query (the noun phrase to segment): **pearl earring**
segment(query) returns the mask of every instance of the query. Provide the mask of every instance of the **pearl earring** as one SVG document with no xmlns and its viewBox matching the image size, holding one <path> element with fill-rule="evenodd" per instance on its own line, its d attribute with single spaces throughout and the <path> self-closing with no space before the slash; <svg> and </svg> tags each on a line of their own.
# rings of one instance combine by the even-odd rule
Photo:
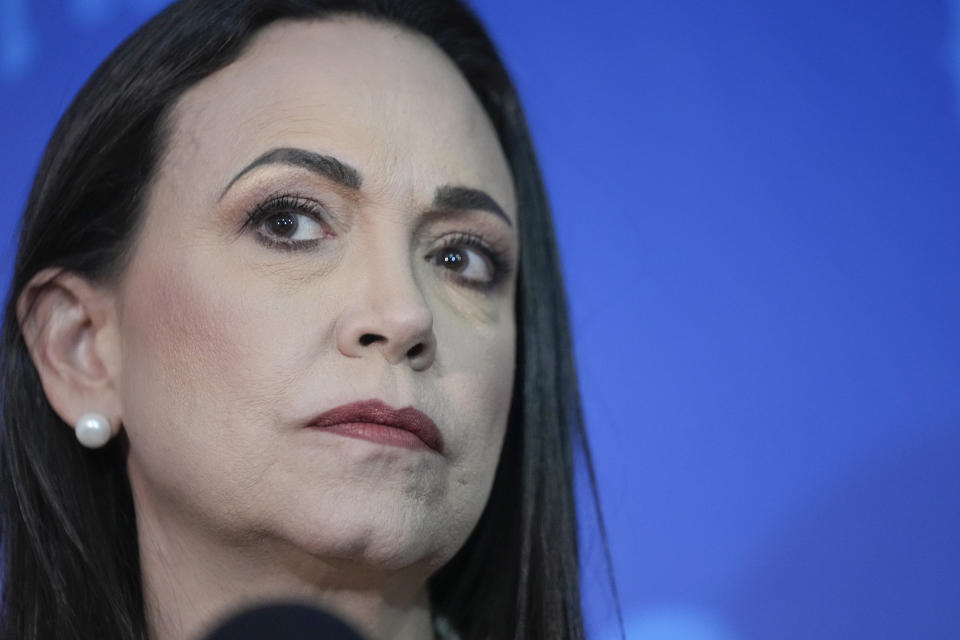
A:
<svg viewBox="0 0 960 640">
<path fill-rule="evenodd" d="M 98 413 L 90 412 L 82 415 L 78 420 L 75 426 L 75 434 L 78 441 L 84 446 L 88 448 L 100 448 L 110 440 L 112 436 L 110 423 L 106 417 Z"/>
</svg>

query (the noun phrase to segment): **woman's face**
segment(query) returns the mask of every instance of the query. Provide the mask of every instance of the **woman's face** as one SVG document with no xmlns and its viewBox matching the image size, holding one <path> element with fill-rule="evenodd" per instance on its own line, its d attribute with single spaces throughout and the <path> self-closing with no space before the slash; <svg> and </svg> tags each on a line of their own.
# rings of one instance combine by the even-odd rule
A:
<svg viewBox="0 0 960 640">
<path fill-rule="evenodd" d="M 449 559 L 468 537 L 488 498 L 503 439 L 513 383 L 515 347 L 514 290 L 518 246 L 516 201 L 507 164 L 486 113 L 450 60 L 426 39 L 386 25 L 346 19 L 278 23 L 265 29 L 237 62 L 196 84 L 178 103 L 172 115 L 168 145 L 150 189 L 144 224 L 119 290 L 122 419 L 129 438 L 129 470 L 140 526 L 158 526 L 170 537 L 198 536 L 302 557 L 307 554 L 390 571 L 413 567 L 430 572 Z M 319 414 L 344 404 L 376 399 L 395 409 L 413 407 L 433 418 L 443 438 L 443 451 L 392 445 L 307 427 Z"/>
</svg>

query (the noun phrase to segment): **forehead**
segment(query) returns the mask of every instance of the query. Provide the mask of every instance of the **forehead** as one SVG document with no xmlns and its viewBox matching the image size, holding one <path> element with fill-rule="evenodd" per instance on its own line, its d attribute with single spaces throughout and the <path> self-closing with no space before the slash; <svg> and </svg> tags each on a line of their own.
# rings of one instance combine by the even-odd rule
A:
<svg viewBox="0 0 960 640">
<path fill-rule="evenodd" d="M 200 182 L 207 178 L 223 187 L 234 173 L 265 151 L 276 147 L 298 147 L 336 157 L 361 171 L 364 193 L 429 201 L 438 184 L 459 184 L 486 189 L 514 219 L 517 210 L 508 165 L 489 119 L 472 90 L 449 58 L 427 38 L 392 25 L 355 18 L 339 17 L 320 21 L 278 22 L 262 30 L 239 60 L 201 81 L 184 94 L 173 111 L 170 145 L 162 169 L 173 166 Z"/>
</svg>

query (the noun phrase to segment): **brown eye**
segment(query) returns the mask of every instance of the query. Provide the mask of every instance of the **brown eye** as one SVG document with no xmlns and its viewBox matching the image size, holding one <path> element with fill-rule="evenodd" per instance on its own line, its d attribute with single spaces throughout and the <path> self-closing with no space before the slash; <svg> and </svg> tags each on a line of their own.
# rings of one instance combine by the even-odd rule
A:
<svg viewBox="0 0 960 640">
<path fill-rule="evenodd" d="M 260 243 L 271 248 L 286 250 L 306 250 L 316 247 L 320 241 L 335 235 L 326 223 L 326 213 L 324 207 L 318 200 L 298 195 L 281 194 L 272 197 L 257 206 L 248 213 L 243 229 L 253 234 L 255 239 Z"/>
<path fill-rule="evenodd" d="M 288 213 L 283 213 L 272 216 L 265 221 L 265 227 L 273 234 L 279 237 L 289 238 L 295 234 L 299 226 L 299 223 L 296 216 Z"/>
<path fill-rule="evenodd" d="M 265 218 L 261 224 L 261 232 L 270 239 L 278 239 L 296 241 L 307 241 L 321 239 L 324 235 L 323 227 L 315 220 L 308 215 L 294 212 L 280 212 Z"/>
<path fill-rule="evenodd" d="M 467 266 L 469 262 L 467 257 L 465 257 L 464 252 L 456 251 L 448 251 L 439 256 L 439 263 L 455 271 L 462 271 Z"/>
<path fill-rule="evenodd" d="M 491 262 L 479 252 L 464 246 L 453 246 L 436 252 L 426 257 L 428 261 L 436 265 L 457 273 L 458 277 L 470 282 L 481 284 L 490 283 L 495 279 Z"/>
</svg>

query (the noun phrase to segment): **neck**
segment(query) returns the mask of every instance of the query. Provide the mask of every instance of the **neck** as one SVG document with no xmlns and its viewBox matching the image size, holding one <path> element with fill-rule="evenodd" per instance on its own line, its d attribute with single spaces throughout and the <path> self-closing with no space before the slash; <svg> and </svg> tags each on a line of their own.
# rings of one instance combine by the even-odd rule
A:
<svg viewBox="0 0 960 640">
<path fill-rule="evenodd" d="M 284 601 L 311 604 L 340 617 L 370 640 L 420 640 L 433 637 L 430 608 L 424 576 L 387 574 L 341 561 L 330 561 L 307 556 L 301 552 L 262 541 L 255 544 L 229 544 L 194 533 L 186 534 L 175 526 L 154 526 L 138 513 L 138 530 L 147 623 L 151 640 L 196 640 L 219 621 L 243 609 L 268 602 Z"/>
</svg>

